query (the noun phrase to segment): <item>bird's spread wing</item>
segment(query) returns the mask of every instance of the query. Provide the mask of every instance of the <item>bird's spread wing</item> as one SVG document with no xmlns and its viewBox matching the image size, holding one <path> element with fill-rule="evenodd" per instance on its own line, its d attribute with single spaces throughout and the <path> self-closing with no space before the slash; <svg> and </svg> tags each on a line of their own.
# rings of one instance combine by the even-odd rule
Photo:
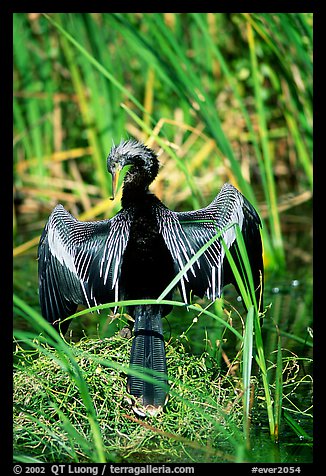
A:
<svg viewBox="0 0 326 476">
<path fill-rule="evenodd" d="M 50 322 L 55 323 L 76 311 L 78 304 L 83 304 L 89 307 L 106 302 L 114 301 L 119 295 L 119 278 L 124 251 L 128 241 L 130 222 L 122 211 L 110 220 L 94 222 L 81 222 L 76 219 L 61 205 L 57 205 L 50 216 L 41 237 L 38 250 L 39 272 L 39 296 L 43 316 Z"/>
<path fill-rule="evenodd" d="M 164 208 L 158 210 L 158 221 L 160 230 L 173 259 L 176 273 L 180 272 L 190 261 L 197 252 L 204 246 L 210 243 L 202 254 L 192 264 L 180 280 L 179 285 L 184 301 L 189 302 L 190 293 L 203 297 L 205 293 L 212 300 L 221 295 L 223 286 L 229 283 L 236 283 L 225 255 L 225 251 L 219 237 L 221 236 L 234 257 L 238 257 L 235 251 L 237 245 L 235 228 L 232 224 L 238 224 L 243 235 L 251 267 L 255 286 L 259 285 L 263 271 L 261 238 L 259 229 L 261 222 L 254 208 L 237 189 L 230 184 L 225 184 L 218 195 L 208 207 L 199 210 L 187 212 L 174 212 Z"/>
</svg>

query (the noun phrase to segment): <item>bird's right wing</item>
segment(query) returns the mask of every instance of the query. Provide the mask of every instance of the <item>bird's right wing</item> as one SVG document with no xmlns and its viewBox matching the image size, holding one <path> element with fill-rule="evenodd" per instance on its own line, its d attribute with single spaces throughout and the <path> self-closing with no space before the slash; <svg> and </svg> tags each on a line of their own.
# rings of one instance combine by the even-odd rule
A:
<svg viewBox="0 0 326 476">
<path fill-rule="evenodd" d="M 39 288 L 39 296 L 42 314 L 49 322 L 56 324 L 61 320 L 75 312 L 79 303 L 89 307 L 102 303 L 110 302 L 119 299 L 119 280 L 124 251 L 128 241 L 130 225 L 130 221 L 123 211 L 110 220 L 94 222 L 83 222 L 79 221 L 66 211 L 62 205 L 57 205 L 50 216 L 41 237 L 38 250 Z"/>
</svg>

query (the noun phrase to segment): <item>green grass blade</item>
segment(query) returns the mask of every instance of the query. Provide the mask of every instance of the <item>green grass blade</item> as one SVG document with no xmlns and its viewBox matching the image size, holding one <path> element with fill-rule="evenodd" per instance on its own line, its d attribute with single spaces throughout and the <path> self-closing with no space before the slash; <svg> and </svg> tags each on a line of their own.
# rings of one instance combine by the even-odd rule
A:
<svg viewBox="0 0 326 476">
<path fill-rule="evenodd" d="M 87 89 L 82 78 L 79 67 L 76 62 L 74 52 L 67 38 L 63 35 L 61 39 L 62 48 L 66 57 L 67 63 L 70 70 L 72 82 L 77 93 L 79 106 L 86 128 L 90 145 L 91 145 L 93 153 L 94 162 L 102 195 L 104 198 L 107 197 L 108 189 L 108 176 L 103 158 L 103 153 L 101 149 L 96 128 L 94 126 L 93 116 L 91 110 L 86 94 Z"/>
<path fill-rule="evenodd" d="M 280 221 L 278 212 L 276 188 L 274 177 L 273 167 L 271 155 L 271 151 L 269 142 L 265 108 L 261 93 L 262 88 L 256 53 L 256 46 L 254 36 L 250 22 L 247 26 L 251 64 L 254 86 L 255 98 L 259 130 L 263 155 L 264 171 L 266 178 L 266 182 L 268 190 L 266 197 L 268 201 L 270 222 L 273 243 L 275 249 L 278 254 L 278 260 L 280 265 L 284 266 L 285 261 Z"/>
<path fill-rule="evenodd" d="M 243 267 L 243 258 L 246 254 L 245 246 L 241 251 L 244 252 L 244 255 L 240 254 L 241 262 L 240 260 L 241 266 L 241 270 L 238 269 L 236 264 L 227 245 L 223 239 L 221 239 L 222 244 L 224 249 L 225 255 L 228 261 L 236 281 L 242 298 L 247 309 L 251 307 L 256 300 L 252 301 L 252 296 L 249 291 L 247 281 L 247 275 L 248 277 L 247 271 L 251 276 L 251 270 L 250 265 L 247 269 Z M 233 225 L 237 228 L 239 225 Z M 257 310 L 257 302 L 255 307 Z"/>
<path fill-rule="evenodd" d="M 144 113 L 144 109 L 142 105 L 129 90 L 118 81 L 113 74 L 112 74 L 91 55 L 80 43 L 61 26 L 58 22 L 53 19 L 51 15 L 43 14 L 51 24 L 61 32 L 71 44 L 73 44 L 77 49 L 95 68 L 127 97 Z"/>
<path fill-rule="evenodd" d="M 275 433 L 275 442 L 279 441 L 281 423 L 282 409 L 283 384 L 283 372 L 282 355 L 281 338 L 279 332 L 278 335 L 277 356 L 276 367 L 275 384 L 274 407 Z"/>
<path fill-rule="evenodd" d="M 219 231 L 199 249 L 183 268 L 175 277 L 171 282 L 165 289 L 157 299 L 157 302 L 160 302 L 177 284 L 180 280 L 187 272 L 204 252 L 218 239 L 220 238 L 225 231 L 233 226 L 233 224 L 231 224 L 223 229 L 224 230 Z M 204 223 L 204 220 L 199 222 Z"/>
<path fill-rule="evenodd" d="M 290 412 L 289 412 L 285 410 L 284 413 L 284 419 L 286 422 L 298 437 L 307 441 L 312 441 L 312 436 L 307 433 L 295 419 L 291 416 Z"/>
<path fill-rule="evenodd" d="M 254 321 L 255 344 L 256 352 L 255 358 L 259 366 L 261 373 L 263 383 L 266 405 L 269 427 L 270 434 L 273 441 L 274 441 L 275 429 L 275 421 L 272 402 L 271 393 L 268 380 L 266 364 L 264 352 L 264 346 L 262 336 L 260 323 L 260 319 L 258 315 L 256 315 Z"/>
<path fill-rule="evenodd" d="M 248 450 L 250 447 L 250 397 L 251 389 L 250 380 L 252 367 L 253 351 L 253 338 L 254 308 L 255 307 L 251 306 L 248 311 L 246 321 L 244 338 L 243 345 L 243 368 L 242 372 L 243 390 L 243 399 L 244 403 L 243 406 L 244 412 L 243 427 L 246 443 Z"/>
<path fill-rule="evenodd" d="M 313 187 L 313 170 L 312 159 L 309 155 L 308 151 L 297 124 L 292 113 L 286 112 L 285 115 L 289 130 L 291 133 L 297 149 L 299 159 L 302 165 L 305 172 L 311 188 Z"/>
<path fill-rule="evenodd" d="M 206 315 L 211 318 L 219 322 L 219 323 L 227 328 L 241 341 L 243 340 L 242 335 L 233 327 L 226 321 L 225 321 L 217 315 L 207 310 L 197 306 L 198 305 L 186 304 L 183 302 L 170 300 L 160 299 L 139 299 L 135 300 L 131 300 L 117 301 L 110 303 L 103 304 L 88 308 L 77 312 L 68 318 L 67 319 L 73 319 L 95 311 L 100 310 L 115 308 L 122 308 L 130 306 L 153 304 L 154 305 L 167 305 L 184 308 L 195 311 L 198 313 Z"/>
<path fill-rule="evenodd" d="M 92 432 L 93 440 L 98 462 L 105 462 L 106 460 L 103 441 L 96 417 L 96 412 L 86 383 L 81 370 L 76 361 L 68 346 L 61 338 L 53 327 L 41 316 L 33 309 L 21 300 L 18 296 L 14 295 L 13 300 L 15 305 L 28 315 L 28 317 L 38 329 L 43 329 L 48 334 L 50 341 L 60 353 L 61 358 L 64 364 L 64 368 L 67 368 L 69 363 L 71 371 L 69 372 L 70 376 L 75 382 L 78 387 L 87 412 L 88 419 Z M 30 343 L 35 347 L 32 341 Z"/>
</svg>

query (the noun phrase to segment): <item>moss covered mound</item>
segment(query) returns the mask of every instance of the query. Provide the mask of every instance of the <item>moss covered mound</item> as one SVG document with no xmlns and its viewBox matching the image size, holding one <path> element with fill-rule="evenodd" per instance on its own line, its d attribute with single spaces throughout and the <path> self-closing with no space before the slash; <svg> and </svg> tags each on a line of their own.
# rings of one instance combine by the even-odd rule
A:
<svg viewBox="0 0 326 476">
<path fill-rule="evenodd" d="M 221 377 L 216 363 L 207 355 L 198 356 L 188 355 L 180 341 L 167 344 L 167 359 L 171 388 L 169 400 L 163 413 L 142 419 L 136 417 L 126 399 L 126 377 L 131 341 L 118 335 L 111 338 L 96 340 L 83 339 L 79 342 L 67 344 L 72 358 L 67 360 L 60 349 L 56 350 L 37 341 L 34 350 L 25 350 L 17 344 L 16 356 L 17 368 L 14 376 L 14 452 L 18 461 L 67 462 L 98 462 L 100 451 L 105 461 L 128 462 L 186 462 L 233 461 L 239 446 L 239 427 L 242 416 L 242 407 L 238 387 L 239 381 L 234 377 Z"/>
</svg>

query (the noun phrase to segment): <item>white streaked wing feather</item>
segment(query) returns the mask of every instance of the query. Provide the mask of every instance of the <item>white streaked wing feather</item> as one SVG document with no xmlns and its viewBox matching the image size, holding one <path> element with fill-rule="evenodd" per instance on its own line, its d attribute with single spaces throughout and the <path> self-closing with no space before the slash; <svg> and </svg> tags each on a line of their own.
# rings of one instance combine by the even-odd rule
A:
<svg viewBox="0 0 326 476">
<path fill-rule="evenodd" d="M 58 205 L 51 214 L 40 241 L 39 252 L 40 299 L 42 299 L 42 308 L 47 318 L 51 321 L 65 317 L 61 314 L 68 313 L 68 309 L 54 303 L 81 303 L 90 307 L 101 302 L 107 302 L 117 296 L 119 276 L 124 251 L 128 241 L 129 231 L 129 222 L 126 216 L 121 212 L 112 219 L 96 222 L 80 222 L 67 212 L 62 206 Z M 105 268 L 105 276 L 102 275 Z M 51 311 L 53 315 L 48 315 Z M 60 311 L 61 315 L 57 315 Z"/>
<path fill-rule="evenodd" d="M 199 210 L 188 212 L 174 212 L 162 208 L 158 221 L 162 235 L 174 261 L 177 271 L 182 270 L 192 256 L 202 248 L 219 231 L 233 223 L 237 223 L 242 230 L 244 216 L 243 212 L 244 200 L 242 195 L 231 184 L 225 184 L 218 195 L 208 207 Z M 223 285 L 223 276 L 222 269 L 225 252 L 219 239 L 204 251 L 191 268 L 192 275 L 187 271 L 184 275 L 185 281 L 181 280 L 180 285 L 183 298 L 192 291 L 196 294 L 196 289 L 201 295 L 203 288 L 212 300 L 221 296 Z M 229 249 L 236 239 L 234 227 L 232 226 L 222 233 L 222 237 Z"/>
</svg>

